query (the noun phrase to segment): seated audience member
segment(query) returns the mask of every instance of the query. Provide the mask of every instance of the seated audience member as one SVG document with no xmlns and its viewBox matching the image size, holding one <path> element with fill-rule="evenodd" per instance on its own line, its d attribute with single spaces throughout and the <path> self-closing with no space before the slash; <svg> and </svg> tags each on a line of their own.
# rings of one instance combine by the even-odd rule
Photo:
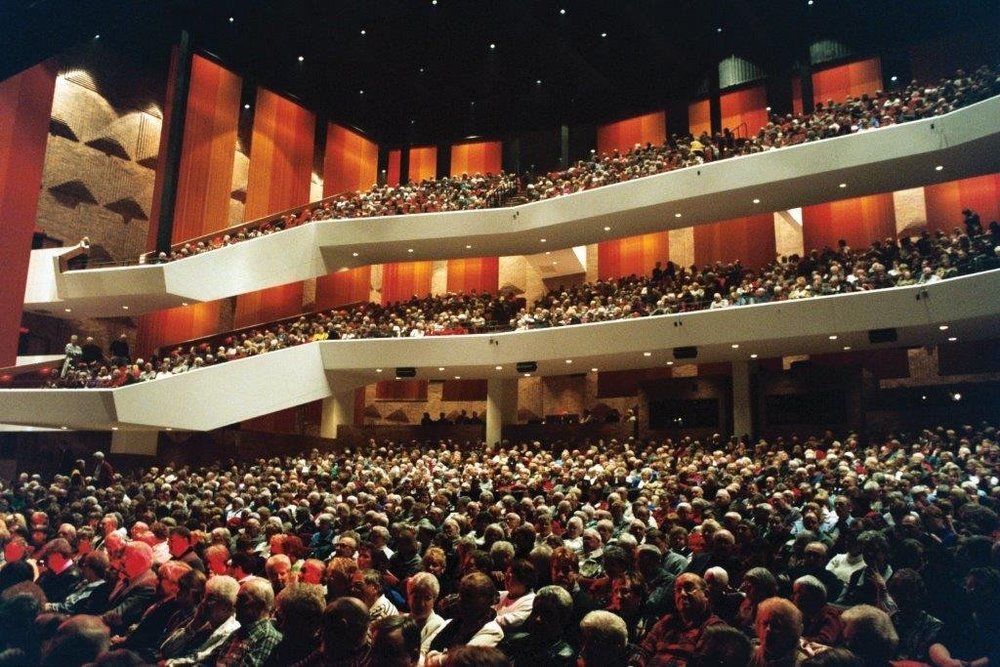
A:
<svg viewBox="0 0 1000 667">
<path fill-rule="evenodd" d="M 500 650 L 494 647 L 468 645 L 459 647 L 449 652 L 443 663 L 444 667 L 512 667 L 511 661 Z"/>
<path fill-rule="evenodd" d="M 96 616 L 78 615 L 69 618 L 61 624 L 45 649 L 40 663 L 47 667 L 59 667 L 67 665 L 81 665 L 94 661 L 108 650 L 110 643 L 109 627 Z"/>
<path fill-rule="evenodd" d="M 326 564 L 322 561 L 314 558 L 310 558 L 302 562 L 298 577 L 298 582 L 303 583 L 323 586 L 325 589 L 325 576 Z"/>
<path fill-rule="evenodd" d="M 124 547 L 121 577 L 109 596 L 106 608 L 100 617 L 116 635 L 126 633 L 131 626 L 139 621 L 149 606 L 156 599 L 158 584 L 157 575 L 151 571 L 152 559 L 152 548 L 143 542 L 129 542 Z"/>
<path fill-rule="evenodd" d="M 534 589 L 536 580 L 535 569 L 530 560 L 515 559 L 506 571 L 505 579 L 507 584 L 507 589 L 500 592 L 498 602 L 493 606 L 496 613 L 496 622 L 503 630 L 505 634 L 519 629 L 531 613 L 533 603 L 535 595 Z"/>
<path fill-rule="evenodd" d="M 1000 573 L 997 569 L 988 567 L 975 567 L 969 571 L 965 578 L 966 603 L 971 614 L 971 622 L 963 634 L 955 628 L 944 642 L 935 644 L 930 649 L 930 662 L 937 667 L 963 667 L 967 665 L 1000 664 L 1000 614 L 996 613 L 1000 605 Z"/>
<path fill-rule="evenodd" d="M 733 627 L 719 624 L 707 628 L 703 634 L 701 647 L 694 654 L 688 662 L 689 667 L 724 667 L 750 664 L 753 656 L 753 649 L 750 639 L 743 633 Z"/>
<path fill-rule="evenodd" d="M 407 604 L 409 608 L 409 615 L 413 620 L 420 632 L 420 649 L 422 654 L 429 650 L 431 640 L 444 622 L 443 618 L 435 612 L 434 608 L 440 592 L 439 584 L 435 576 L 428 572 L 420 572 L 407 580 Z"/>
<path fill-rule="evenodd" d="M 757 606 L 762 602 L 777 595 L 777 580 L 767 568 L 759 567 L 746 571 L 740 590 L 745 593 L 745 597 L 741 603 L 737 616 L 737 627 L 751 634 L 756 626 Z"/>
<path fill-rule="evenodd" d="M 702 635 L 706 628 L 724 622 L 711 613 L 705 581 L 697 574 L 685 573 L 676 579 L 674 590 L 676 612 L 663 618 L 653 627 L 642 641 L 633 660 L 638 667 L 674 665 L 683 666 L 700 644 Z"/>
<path fill-rule="evenodd" d="M 717 616 L 730 625 L 736 625 L 738 612 L 746 595 L 730 586 L 728 573 L 721 567 L 715 566 L 706 570 L 705 577 L 711 610 Z"/>
<path fill-rule="evenodd" d="M 399 613 L 397 608 L 388 599 L 383 592 L 381 575 L 376 570 L 359 570 L 353 575 L 351 594 L 364 602 L 369 611 L 370 618 L 373 622 L 388 616 L 394 616 Z"/>
<path fill-rule="evenodd" d="M 197 554 L 194 549 L 194 542 L 191 530 L 183 526 L 177 526 L 171 529 L 168 540 L 169 552 L 172 560 L 181 560 L 194 569 L 207 574 L 205 566 L 202 560 Z"/>
<path fill-rule="evenodd" d="M 210 576 L 229 574 L 229 566 L 230 554 L 228 548 L 220 544 L 214 544 L 205 549 L 206 573 Z"/>
<path fill-rule="evenodd" d="M 889 563 L 888 542 L 881 532 L 870 530 L 859 535 L 858 542 L 865 566 L 852 574 L 836 604 L 850 606 L 862 604 L 872 605 L 887 612 L 895 611 L 895 605 L 888 593 L 886 583 L 893 571 Z"/>
<path fill-rule="evenodd" d="M 580 648 L 580 623 L 587 614 L 598 609 L 599 605 L 580 584 L 579 557 L 577 553 L 563 546 L 554 550 L 551 562 L 551 580 L 553 584 L 561 586 L 570 594 L 573 604 L 572 615 L 566 633 L 567 641 L 575 648 Z"/>
<path fill-rule="evenodd" d="M 849 608 L 842 614 L 844 646 L 861 659 L 866 667 L 886 667 L 895 655 L 898 644 L 898 637 L 888 613 L 871 605 L 863 604 Z"/>
<path fill-rule="evenodd" d="M 240 625 L 209 658 L 209 662 L 219 665 L 263 665 L 283 637 L 270 621 L 274 602 L 274 593 L 269 581 L 261 578 L 253 578 L 241 584 L 236 602 L 236 619 Z"/>
<path fill-rule="evenodd" d="M 622 618 L 606 610 L 596 610 L 588 613 L 580 623 L 580 635 L 581 639 L 580 660 L 584 667 L 625 667 L 628 656 L 628 630 Z"/>
<path fill-rule="evenodd" d="M 794 581 L 806 575 L 811 575 L 823 583 L 826 589 L 828 599 L 837 600 L 843 588 L 843 584 L 836 574 L 826 568 L 828 547 L 823 541 L 813 541 L 806 545 L 803 552 L 803 562 L 798 566 L 790 568 L 788 573 L 790 580 Z"/>
<path fill-rule="evenodd" d="M 143 610 L 139 622 L 124 636 L 115 636 L 111 638 L 112 646 L 134 652 L 145 660 L 154 661 L 159 646 L 165 637 L 164 633 L 168 623 L 175 613 L 181 609 L 182 603 L 178 598 L 180 577 L 193 569 L 181 561 L 168 561 L 160 566 L 157 572 L 158 583 L 158 596 L 152 604 Z"/>
<path fill-rule="evenodd" d="M 576 651 L 564 638 L 565 627 L 572 618 L 573 602 L 571 596 L 562 587 L 554 585 L 541 588 L 534 597 L 530 615 L 522 627 L 523 631 L 505 638 L 500 647 L 503 652 L 511 658 L 515 665 L 554 665 L 558 667 L 573 667 L 576 663 Z"/>
<path fill-rule="evenodd" d="M 503 639 L 503 630 L 496 621 L 496 613 L 492 605 L 497 592 L 492 580 L 488 575 L 480 572 L 473 572 L 462 578 L 459 587 L 459 596 L 456 617 L 445 621 L 436 635 L 432 638 L 427 656 L 426 664 L 431 666 L 443 664 L 445 655 L 449 650 L 467 645 L 494 647 Z"/>
<path fill-rule="evenodd" d="M 36 618 L 43 608 L 37 596 L 31 592 L 20 590 L 23 583 L 6 591 L 0 604 L 0 664 L 11 665 L 33 664 L 37 662 L 40 646 L 36 636 Z M 65 616 L 58 617 L 64 620 Z"/>
<path fill-rule="evenodd" d="M 39 562 L 45 564 L 45 571 L 39 576 L 37 583 L 45 593 L 47 600 L 52 603 L 61 603 L 73 591 L 83 578 L 82 572 L 72 558 L 73 550 L 68 541 L 62 538 L 56 538 L 47 543 L 39 555 Z"/>
<path fill-rule="evenodd" d="M 351 597 L 341 597 L 328 604 L 322 615 L 321 646 L 303 661 L 297 663 L 297 667 L 317 667 L 329 665 L 356 665 L 363 666 L 371 663 L 371 640 L 369 632 L 370 619 L 367 607 L 359 599 Z"/>
<path fill-rule="evenodd" d="M 943 624 L 924 610 L 925 587 L 922 578 L 915 570 L 906 568 L 896 571 L 888 583 L 888 591 L 898 606 L 898 611 L 891 617 L 899 639 L 899 644 L 894 658 L 927 663 L 930 659 L 929 652 L 932 645 L 938 642 L 942 632 Z"/>
<path fill-rule="evenodd" d="M 865 667 L 864 662 L 857 656 L 848 649 L 840 647 L 836 647 L 825 651 L 820 652 L 805 660 L 801 663 L 802 667 Z"/>
<path fill-rule="evenodd" d="M 802 630 L 802 614 L 790 601 L 783 598 L 772 597 L 760 602 L 755 624 L 756 635 L 760 643 L 754 654 L 752 664 L 756 667 L 793 667 L 799 664 L 806 655 L 800 645 Z"/>
<path fill-rule="evenodd" d="M 321 586 L 314 584 L 299 583 L 289 585 L 279 593 L 275 600 L 274 624 L 283 637 L 274 649 L 265 664 L 276 667 L 294 664 L 306 658 L 319 648 L 319 634 L 325 603 L 325 590 Z"/>
<path fill-rule="evenodd" d="M 239 626 L 235 613 L 237 597 L 240 586 L 234 578 L 224 575 L 219 575 L 204 583 L 204 595 L 199 602 L 193 617 L 168 635 L 161 645 L 159 651 L 167 667 L 203 664 Z"/>
<path fill-rule="evenodd" d="M 820 580 L 811 575 L 805 575 L 793 581 L 792 600 L 802 614 L 803 628 L 802 636 L 806 641 L 834 647 L 839 641 L 842 629 L 840 618 L 841 610 L 827 603 L 827 593 L 826 588 Z"/>
<path fill-rule="evenodd" d="M 269 556 L 265 564 L 265 569 L 268 580 L 272 586 L 272 590 L 279 594 L 288 583 L 291 575 L 292 565 L 291 559 L 286 554 L 277 554 Z"/>
<path fill-rule="evenodd" d="M 371 664 L 389 667 L 417 667 L 420 660 L 420 633 L 412 619 L 406 615 L 385 617 L 374 623 L 372 629 Z"/>
<path fill-rule="evenodd" d="M 109 565 L 107 554 L 102 551 L 92 551 L 83 556 L 79 561 L 79 565 L 83 578 L 72 591 L 70 591 L 62 602 L 51 602 L 46 605 L 46 611 L 72 615 L 81 614 L 95 614 L 105 610 L 112 586 L 106 579 Z"/>
</svg>

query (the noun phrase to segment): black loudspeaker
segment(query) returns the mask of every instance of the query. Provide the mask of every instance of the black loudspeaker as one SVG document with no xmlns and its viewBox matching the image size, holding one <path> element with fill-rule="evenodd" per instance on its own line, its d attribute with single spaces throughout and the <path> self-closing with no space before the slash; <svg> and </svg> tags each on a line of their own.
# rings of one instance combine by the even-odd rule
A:
<svg viewBox="0 0 1000 667">
<path fill-rule="evenodd" d="M 396 378 L 412 378 L 416 376 L 416 369 L 412 367 L 401 367 L 396 369 L 396 373 L 395 374 Z"/>
<path fill-rule="evenodd" d="M 698 350 L 696 346 L 689 346 L 685 347 L 673 348 L 673 355 L 675 359 L 692 359 L 696 358 L 698 354 Z"/>
<path fill-rule="evenodd" d="M 518 373 L 529 373 L 537 371 L 537 363 L 533 361 L 529 361 L 527 362 L 518 362 L 516 365 L 516 369 Z"/>
<path fill-rule="evenodd" d="M 898 339 L 897 330 L 894 328 L 886 328 L 884 329 L 874 329 L 868 331 L 868 336 L 869 342 L 873 344 L 886 343 L 895 343 Z"/>
</svg>

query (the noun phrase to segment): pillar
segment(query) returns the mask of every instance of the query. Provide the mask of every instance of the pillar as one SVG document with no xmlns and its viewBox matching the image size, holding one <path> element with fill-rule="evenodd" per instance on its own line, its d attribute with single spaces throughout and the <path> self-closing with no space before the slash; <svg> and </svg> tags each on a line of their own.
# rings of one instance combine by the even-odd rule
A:
<svg viewBox="0 0 1000 667">
<path fill-rule="evenodd" d="M 122 454 L 154 457 L 157 455 L 158 431 L 152 431 L 118 430 L 112 432 L 112 438 L 110 450 L 112 454 Z"/>
<path fill-rule="evenodd" d="M 751 389 L 753 369 L 751 362 L 741 360 L 732 362 L 732 426 L 733 434 L 739 437 L 745 434 L 753 434 L 752 405 L 752 396 Z"/>
<path fill-rule="evenodd" d="M 323 399 L 320 429 L 320 437 L 333 439 L 337 437 L 337 430 L 340 425 L 350 425 L 354 424 L 355 391 L 351 389 L 333 394 L 330 398 Z"/>
<path fill-rule="evenodd" d="M 485 442 L 489 445 L 500 442 L 502 438 L 502 429 L 504 425 L 516 422 L 517 413 L 518 379 L 491 378 L 487 382 L 486 429 Z"/>
</svg>

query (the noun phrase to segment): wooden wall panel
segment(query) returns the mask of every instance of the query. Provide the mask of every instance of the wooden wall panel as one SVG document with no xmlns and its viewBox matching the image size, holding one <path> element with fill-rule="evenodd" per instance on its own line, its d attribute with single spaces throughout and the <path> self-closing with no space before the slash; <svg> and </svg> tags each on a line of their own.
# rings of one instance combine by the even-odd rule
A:
<svg viewBox="0 0 1000 667">
<path fill-rule="evenodd" d="M 655 232 L 649 234 L 602 242 L 598 246 L 598 274 L 600 279 L 610 279 L 624 277 L 631 275 L 650 275 L 656 261 L 662 261 L 665 265 L 668 260 L 668 232 Z"/>
<path fill-rule="evenodd" d="M 178 307 L 145 314 L 140 317 L 134 356 L 140 356 L 148 360 L 155 349 L 189 340 L 210 336 L 220 332 L 221 300 L 202 303 L 196 303 L 186 307 Z"/>
<path fill-rule="evenodd" d="M 474 380 L 447 380 L 443 383 L 442 390 L 442 401 L 461 401 L 465 402 L 476 401 L 483 401 L 487 400 L 487 380 L 472 379 Z"/>
<path fill-rule="evenodd" d="M 697 101 L 689 103 L 689 133 L 696 137 L 700 136 L 703 132 L 711 134 L 711 124 L 710 103 L 708 99 Z"/>
<path fill-rule="evenodd" d="M 602 125 L 597 128 L 597 144 L 599 153 L 609 153 L 616 150 L 623 153 L 632 150 L 636 144 L 644 145 L 648 143 L 655 145 L 662 145 L 666 138 L 666 115 L 663 110 Z"/>
<path fill-rule="evenodd" d="M 378 145 L 361 134 L 334 123 L 328 123 L 324 165 L 324 181 L 323 196 L 327 197 L 345 192 L 362 191 L 370 189 L 377 179 L 378 161 Z"/>
<path fill-rule="evenodd" d="M 695 263 L 701 266 L 719 261 L 728 263 L 738 259 L 745 268 L 757 269 L 773 261 L 776 255 L 776 245 L 773 213 L 763 214 L 694 226 L 694 241 Z"/>
<path fill-rule="evenodd" d="M 425 380 L 389 380 L 376 383 L 376 400 L 395 401 L 426 401 L 428 394 L 428 382 Z"/>
<path fill-rule="evenodd" d="M 0 212 L 0 261 L 4 274 L 4 286 L 0 293 L 0 366 L 13 365 L 16 360 L 27 273 L 44 167 L 50 115 L 52 111 L 57 66 L 54 60 L 49 60 L 0 82 Z"/>
<path fill-rule="evenodd" d="M 394 149 L 389 151 L 388 157 L 387 174 L 387 184 L 393 186 L 399 186 L 401 177 L 401 149 Z"/>
<path fill-rule="evenodd" d="M 349 304 L 369 301 L 371 277 L 371 265 L 337 272 L 317 278 L 316 298 L 315 305 L 317 310 L 325 310 Z"/>
<path fill-rule="evenodd" d="M 502 170 L 502 142 L 498 141 L 455 144 L 451 146 L 451 163 L 450 170 L 452 175 L 498 173 Z"/>
<path fill-rule="evenodd" d="M 469 293 L 474 292 L 483 292 L 496 293 L 499 288 L 499 257 L 485 257 L 481 258 L 448 259 L 447 274 L 447 291 Z"/>
<path fill-rule="evenodd" d="M 252 220 L 289 208 L 308 203 L 313 159 L 315 122 L 314 114 L 290 100 L 268 90 L 262 88 L 258 90 L 251 145 L 245 220 Z M 237 328 L 293 315 L 302 310 L 302 284 L 298 282 L 237 297 L 235 324 Z"/>
<path fill-rule="evenodd" d="M 435 179 L 437 176 L 437 146 L 426 146 L 424 147 L 414 147 L 409 149 L 409 158 L 408 179 L 412 182 L 418 182 L 427 179 Z"/>
<path fill-rule="evenodd" d="M 805 250 L 821 249 L 825 246 L 836 247 L 840 239 L 846 240 L 849 246 L 854 249 L 865 248 L 873 241 L 896 236 L 895 211 L 892 193 L 874 195 L 803 207 L 803 234 Z"/>
<path fill-rule="evenodd" d="M 756 136 L 759 130 L 768 123 L 767 100 L 767 94 L 765 86 L 761 85 L 750 88 L 739 90 L 721 95 L 720 100 L 722 120 L 722 127 L 732 130 L 737 136 L 748 137 Z"/>
<path fill-rule="evenodd" d="M 965 228 L 962 210 L 968 208 L 978 213 L 984 228 L 993 220 L 1000 220 L 1000 174 L 994 174 L 926 186 L 924 190 L 927 214 L 928 228 L 933 231 L 939 230 L 949 232 L 957 226 L 964 232 Z"/>
<path fill-rule="evenodd" d="M 383 265 L 381 303 L 386 304 L 409 300 L 412 296 L 424 297 L 430 294 L 433 268 L 433 261 L 419 261 L 417 262 L 409 262 L 391 263 Z"/>
<path fill-rule="evenodd" d="M 865 94 L 871 94 L 883 87 L 880 61 L 877 57 L 865 60 L 854 62 L 814 72 L 812 76 L 814 102 L 826 104 L 830 100 L 836 103 L 843 103 L 848 96 L 855 97 Z"/>
</svg>

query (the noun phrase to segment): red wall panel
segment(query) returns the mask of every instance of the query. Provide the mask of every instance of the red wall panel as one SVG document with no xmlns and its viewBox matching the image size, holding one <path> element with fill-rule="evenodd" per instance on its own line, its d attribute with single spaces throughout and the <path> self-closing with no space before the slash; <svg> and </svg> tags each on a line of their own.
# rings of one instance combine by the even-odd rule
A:
<svg viewBox="0 0 1000 667">
<path fill-rule="evenodd" d="M 481 142 L 457 144 L 451 146 L 451 175 L 456 176 L 466 174 L 474 174 L 499 173 L 502 168 L 502 144 L 499 140 L 491 142 Z"/>
<path fill-rule="evenodd" d="M 337 272 L 318 278 L 317 282 L 315 308 L 319 310 L 325 310 L 348 304 L 363 302 L 368 302 L 370 297 L 371 266 L 370 265 Z"/>
<path fill-rule="evenodd" d="M 148 360 L 154 350 L 166 346 L 171 346 L 184 341 L 210 336 L 219 333 L 220 323 L 221 300 L 202 303 L 196 303 L 186 307 L 180 307 L 153 312 L 140 316 L 135 354 Z"/>
<path fill-rule="evenodd" d="M 376 400 L 399 401 L 426 401 L 428 392 L 428 382 L 425 380 L 389 380 L 376 383 Z"/>
<path fill-rule="evenodd" d="M 496 293 L 499 287 L 499 257 L 483 257 L 483 258 L 448 259 L 447 276 L 447 291 L 469 293 L 474 291 Z"/>
<path fill-rule="evenodd" d="M 251 146 L 246 205 L 244 216 L 246 220 L 252 220 L 289 208 L 308 203 L 313 159 L 315 120 L 313 113 L 286 98 L 262 88 L 258 90 Z M 237 328 L 293 315 L 302 309 L 302 284 L 298 282 L 237 297 L 235 324 Z"/>
<path fill-rule="evenodd" d="M 849 246 L 855 249 L 867 247 L 872 241 L 896 236 L 895 210 L 892 193 L 874 195 L 803 207 L 803 234 L 805 250 L 820 249 L 828 245 L 835 248 L 840 239 L 846 240 Z"/>
<path fill-rule="evenodd" d="M 49 124 L 52 108 L 57 67 L 51 59 L 0 82 L 0 212 L 0 261 L 4 274 L 4 286 L 0 293 L 0 366 L 14 365 L 16 359 L 28 266 L 44 166 Z"/>
<path fill-rule="evenodd" d="M 1000 219 L 1000 173 L 983 176 L 926 186 L 924 190 L 928 225 L 931 231 L 941 230 L 949 233 L 955 227 L 965 230 L 962 212 L 967 207 L 979 213 L 984 229 L 991 221 Z"/>
<path fill-rule="evenodd" d="M 814 102 L 826 104 L 830 100 L 836 103 L 843 103 L 848 96 L 856 97 L 866 93 L 871 94 L 883 88 L 880 61 L 877 57 L 814 72 L 812 76 Z"/>
<path fill-rule="evenodd" d="M 636 144 L 644 145 L 649 142 L 655 145 L 662 145 L 666 138 L 666 116 L 664 110 L 605 124 L 597 128 L 597 144 L 599 153 L 609 153 L 613 151 L 626 152 L 632 150 Z"/>
<path fill-rule="evenodd" d="M 401 150 L 397 149 L 389 150 L 388 158 L 387 173 L 387 185 L 396 186 L 400 185 L 401 171 Z"/>
<path fill-rule="evenodd" d="M 419 297 L 427 296 L 431 290 L 433 262 L 429 261 L 391 263 L 383 265 L 381 301 L 384 304 L 408 300 L 415 295 Z"/>
<path fill-rule="evenodd" d="M 326 146 L 324 160 L 324 197 L 350 191 L 364 191 L 370 189 L 377 179 L 378 159 L 378 145 L 360 134 L 334 123 L 328 123 Z"/>
<path fill-rule="evenodd" d="M 649 275 L 656 261 L 668 262 L 668 232 L 655 232 L 649 234 L 602 242 L 598 246 L 598 274 L 601 279 L 609 279 L 637 275 Z"/>
<path fill-rule="evenodd" d="M 697 137 L 704 133 L 711 133 L 711 126 L 710 103 L 708 99 L 696 101 L 689 104 L 689 131 L 691 135 Z"/>
<path fill-rule="evenodd" d="M 722 127 L 732 130 L 737 136 L 748 137 L 756 136 L 757 132 L 767 124 L 768 120 L 766 87 L 762 85 L 723 94 L 720 98 L 722 121 Z"/>
<path fill-rule="evenodd" d="M 409 158 L 408 179 L 412 182 L 418 182 L 427 179 L 435 179 L 437 176 L 437 146 L 427 146 L 425 147 L 414 147 L 409 149 Z"/>
<path fill-rule="evenodd" d="M 776 255 L 776 246 L 773 214 L 763 214 L 694 226 L 694 247 L 695 263 L 699 265 L 711 264 L 717 261 L 730 262 L 738 259 L 744 267 L 756 269 L 773 261 Z"/>
</svg>

